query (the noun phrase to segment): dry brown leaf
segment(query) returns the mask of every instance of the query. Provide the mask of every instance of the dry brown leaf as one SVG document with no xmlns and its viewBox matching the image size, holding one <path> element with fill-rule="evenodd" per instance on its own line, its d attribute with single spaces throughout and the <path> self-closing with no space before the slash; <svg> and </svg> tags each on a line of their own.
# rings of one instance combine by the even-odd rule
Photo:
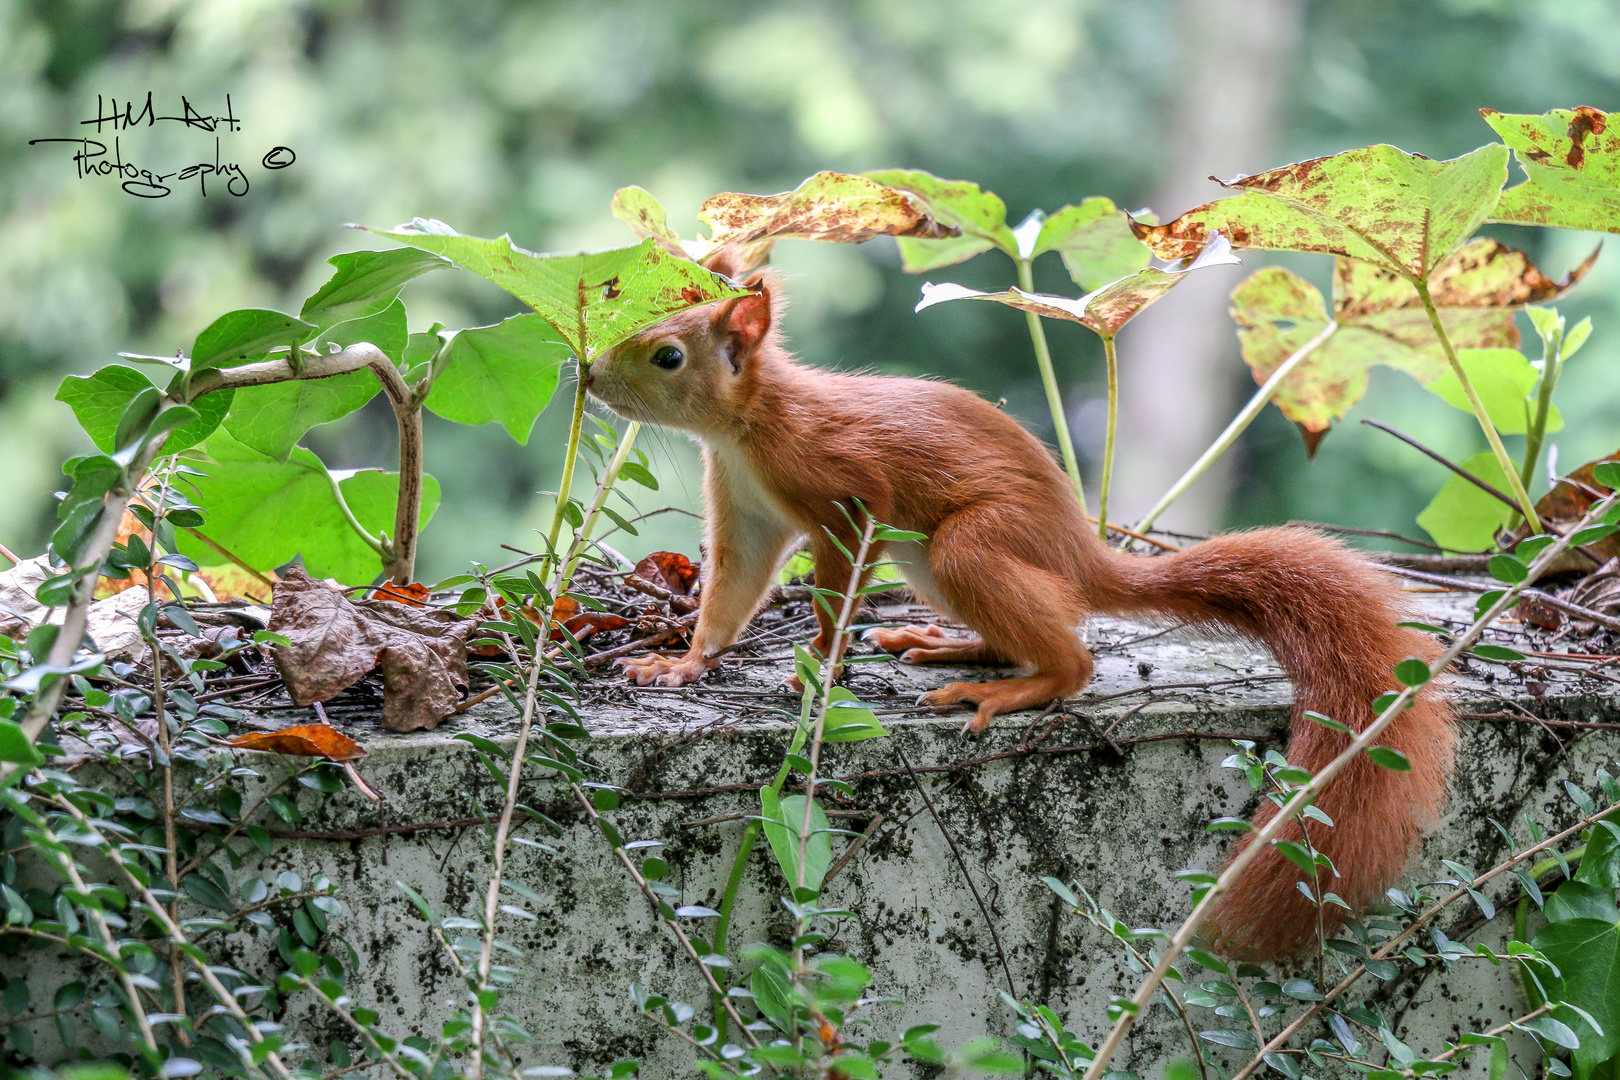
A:
<svg viewBox="0 0 1620 1080">
<path fill-rule="evenodd" d="M 448 611 L 377 600 L 352 601 L 342 593 L 310 578 L 300 567 L 287 570 L 277 589 L 268 629 L 289 639 L 290 645 L 276 647 L 272 656 L 295 705 L 328 700 L 375 668 L 382 673 L 384 685 L 383 727 L 394 732 L 433 728 L 458 705 L 467 684 L 467 642 L 479 623 L 476 618 L 463 619 Z"/>
<path fill-rule="evenodd" d="M 367 752 L 360 744 L 329 725 L 318 723 L 294 726 L 273 732 L 254 732 L 241 735 L 230 740 L 229 744 L 234 747 L 304 757 L 323 757 L 336 762 L 352 761 L 366 756 Z"/>
<path fill-rule="evenodd" d="M 630 625 L 630 620 L 616 614 L 584 609 L 580 603 L 571 596 L 564 595 L 558 599 L 554 611 L 554 618 L 577 640 L 582 640 L 597 632 L 617 630 Z M 565 638 L 560 630 L 553 628 L 550 637 L 551 641 L 561 641 Z M 525 615 L 531 610 L 526 608 Z"/>
<path fill-rule="evenodd" d="M 65 608 L 48 608 L 38 602 L 35 594 L 40 585 L 59 571 L 51 566 L 46 556 L 37 556 L 0 572 L 0 633 L 20 639 L 36 627 L 45 623 L 62 624 Z M 87 632 L 101 651 L 109 656 L 134 659 L 146 653 L 137 619 L 148 600 L 144 590 L 126 591 L 92 601 L 87 614 Z"/>
<path fill-rule="evenodd" d="M 1581 520 L 1593 504 L 1611 493 L 1611 489 L 1596 480 L 1593 467 L 1604 462 L 1620 459 L 1620 449 L 1613 453 L 1589 462 L 1562 477 L 1536 504 L 1537 515 L 1547 526 L 1557 525 L 1566 528 Z M 1584 547 L 1582 551 L 1596 557 L 1600 563 L 1620 557 L 1620 532 Z M 1521 527 L 1520 533 L 1528 536 L 1528 531 Z"/>
<path fill-rule="evenodd" d="M 693 563 L 683 554 L 659 550 L 650 554 L 639 562 L 631 576 L 660 587 L 677 596 L 690 596 L 696 588 L 700 570 L 699 565 Z"/>
<path fill-rule="evenodd" d="M 425 607 L 431 590 L 424 584 L 415 582 L 401 586 L 388 581 L 374 591 L 374 599 L 391 601 L 415 607 Z"/>
<path fill-rule="evenodd" d="M 586 609 L 572 596 L 564 595 L 558 599 L 552 615 L 576 640 L 582 640 L 599 631 L 617 630 L 630 625 L 630 620 L 618 615 Z M 531 604 L 525 604 L 519 614 L 537 628 L 546 622 L 546 615 Z M 499 655 L 502 650 L 485 647 L 473 650 L 480 656 Z M 496 597 L 496 607 L 505 615 L 509 615 L 509 606 L 503 598 Z M 555 642 L 564 640 L 564 634 L 554 626 L 548 639 Z"/>
</svg>

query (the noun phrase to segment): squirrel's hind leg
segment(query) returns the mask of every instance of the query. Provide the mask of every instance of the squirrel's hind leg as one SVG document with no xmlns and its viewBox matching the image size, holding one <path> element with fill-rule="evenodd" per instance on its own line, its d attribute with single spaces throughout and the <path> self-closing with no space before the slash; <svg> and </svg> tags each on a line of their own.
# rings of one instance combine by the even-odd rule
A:
<svg viewBox="0 0 1620 1080">
<path fill-rule="evenodd" d="M 904 663 L 950 663 L 1012 666 L 1017 662 L 1009 660 L 992 649 L 979 637 L 955 638 L 937 625 L 929 624 L 921 626 L 871 629 L 862 637 L 887 652 L 898 655 Z"/>
<path fill-rule="evenodd" d="M 1042 705 L 1075 693 L 1091 680 L 1093 660 L 1075 631 L 1082 614 L 1073 583 L 1054 571 L 1025 562 L 1010 553 L 1005 520 L 989 508 L 956 514 L 938 526 L 929 544 L 931 578 L 949 609 L 981 637 L 983 648 L 1006 663 L 1030 665 L 1030 675 L 982 683 L 955 682 L 924 695 L 922 701 L 934 705 L 974 702 L 979 708 L 965 730 L 977 733 L 986 729 L 996 714 Z"/>
</svg>

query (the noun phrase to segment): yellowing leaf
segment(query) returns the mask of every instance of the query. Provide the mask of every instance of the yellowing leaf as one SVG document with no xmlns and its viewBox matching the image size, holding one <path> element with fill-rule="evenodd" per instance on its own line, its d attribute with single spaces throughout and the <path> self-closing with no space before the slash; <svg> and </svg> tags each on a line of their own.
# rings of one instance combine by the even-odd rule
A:
<svg viewBox="0 0 1620 1080">
<path fill-rule="evenodd" d="M 1571 110 L 1554 110 L 1540 116 L 1503 114 L 1484 108 L 1480 113 L 1513 150 L 1527 176 L 1527 181 L 1503 192 L 1492 219 L 1497 221 L 1620 233 L 1620 133 L 1611 122 L 1609 114 L 1585 105 Z"/>
<path fill-rule="evenodd" d="M 802 239 L 855 244 L 882 235 L 938 239 L 955 235 L 956 229 L 941 224 L 927 213 L 926 205 L 905 192 L 863 176 L 824 171 L 811 176 L 792 191 L 769 195 L 720 193 L 705 201 L 697 216 L 710 228 L 709 249 L 784 239 Z"/>
<path fill-rule="evenodd" d="M 1238 263 L 1223 238 L 1216 234 L 1192 263 L 1180 269 L 1146 268 L 1076 299 L 1043 294 L 1028 293 L 1016 288 L 996 293 L 987 293 L 951 283 L 925 283 L 916 311 L 949 300 L 966 299 L 989 300 L 1046 317 L 1081 323 L 1100 335 L 1111 336 L 1149 305 L 1164 295 L 1193 270 L 1215 265 Z"/>
<path fill-rule="evenodd" d="M 1189 258 L 1214 231 L 1221 231 L 1237 249 L 1257 248 L 1325 253 L 1367 262 L 1406 277 L 1425 278 L 1470 237 L 1491 213 L 1506 177 L 1507 148 L 1495 143 L 1452 160 L 1439 162 L 1384 144 L 1290 165 L 1223 184 L 1241 194 L 1196 208 L 1162 226 L 1135 224 L 1135 231 L 1161 259 Z"/>
<path fill-rule="evenodd" d="M 905 271 L 917 273 L 959 263 L 994 247 L 1017 259 L 1018 244 L 1006 221 L 1006 206 L 999 197 L 970 182 L 943 180 L 921 170 L 892 169 L 867 172 L 865 176 L 884 185 L 911 193 L 925 202 L 932 217 L 941 224 L 958 228 L 961 235 L 947 239 L 899 238 L 899 245 Z"/>
<path fill-rule="evenodd" d="M 1370 367 L 1381 364 L 1404 372 L 1426 386 L 1450 371 L 1414 286 L 1398 274 L 1342 257 L 1335 262 L 1333 316 L 1337 329 L 1282 381 L 1272 398 L 1287 417 L 1301 428 L 1309 448 L 1365 394 Z M 1457 348 L 1514 347 L 1521 340 L 1512 315 L 1518 305 L 1556 298 L 1584 276 L 1596 252 L 1559 283 L 1545 277 L 1523 253 L 1487 238 L 1476 238 L 1430 273 L 1430 290 L 1446 330 Z M 1267 267 L 1245 280 L 1232 294 L 1231 315 L 1238 324 L 1243 357 L 1258 383 L 1264 383 L 1280 365 L 1328 326 L 1327 306 L 1317 288 L 1281 267 Z"/>
<path fill-rule="evenodd" d="M 681 238 L 668 224 L 666 211 L 660 202 L 646 190 L 635 185 L 617 190 L 610 204 L 611 213 L 626 222 L 639 237 L 652 237 L 666 242 L 665 246 L 681 254 Z"/>
<path fill-rule="evenodd" d="M 738 276 L 767 261 L 777 239 L 796 239 L 857 244 L 881 235 L 938 238 L 955 236 L 957 231 L 930 218 L 922 201 L 863 176 L 826 171 L 811 176 L 792 191 L 769 195 L 723 192 L 706 200 L 697 215 L 711 230 L 710 238 L 683 241 L 668 224 L 664 207 L 651 194 L 636 186 L 618 190 L 611 205 L 614 215 L 627 222 L 639 236 L 650 237 L 671 252 L 703 260 L 723 247 L 741 252 L 728 269 Z"/>
</svg>

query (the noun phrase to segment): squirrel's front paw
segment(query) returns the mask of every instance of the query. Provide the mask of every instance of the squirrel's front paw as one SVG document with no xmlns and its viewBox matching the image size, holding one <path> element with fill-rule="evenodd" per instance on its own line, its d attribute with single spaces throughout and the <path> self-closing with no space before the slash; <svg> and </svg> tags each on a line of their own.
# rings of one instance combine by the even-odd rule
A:
<svg viewBox="0 0 1620 1080">
<path fill-rule="evenodd" d="M 628 677 L 639 686 L 655 685 L 665 687 L 677 687 L 698 681 L 708 671 L 718 666 L 719 660 L 688 657 L 671 658 L 655 654 L 645 658 L 635 659 L 622 659 L 620 663 Z"/>
</svg>

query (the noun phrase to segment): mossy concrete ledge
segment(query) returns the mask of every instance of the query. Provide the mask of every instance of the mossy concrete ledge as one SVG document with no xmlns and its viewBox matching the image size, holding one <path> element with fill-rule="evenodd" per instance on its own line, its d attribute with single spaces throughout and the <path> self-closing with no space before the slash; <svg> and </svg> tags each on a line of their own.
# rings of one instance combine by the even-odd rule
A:
<svg viewBox="0 0 1620 1080">
<path fill-rule="evenodd" d="M 1237 736 L 1280 747 L 1290 690 L 1266 655 L 1240 643 L 1203 640 L 1103 619 L 1086 631 L 1098 654 L 1097 678 L 1069 717 L 1005 716 L 981 739 L 961 736 L 965 710 L 936 715 L 907 707 L 915 694 L 956 674 L 889 663 L 853 665 L 852 688 L 874 703 L 893 737 L 823 749 L 825 774 L 855 779 L 835 824 L 868 838 L 845 860 L 849 837 L 837 836 L 826 900 L 858 910 L 827 944 L 872 966 L 874 995 L 903 1001 L 868 1008 L 868 1037 L 884 1037 L 917 1023 L 938 1022 L 945 1045 L 1012 1031 L 1000 990 L 1052 1004 L 1088 1042 L 1100 1040 L 1108 998 L 1136 987 L 1116 943 L 1061 907 L 1041 876 L 1078 881 L 1129 926 L 1174 928 L 1187 910 L 1188 890 L 1173 873 L 1216 867 L 1229 839 L 1205 832 L 1209 818 L 1251 811 L 1256 798 L 1236 771 L 1220 768 Z M 360 956 L 352 1000 L 376 1008 L 392 1033 L 432 1035 L 464 998 L 461 982 L 395 882 L 415 887 L 442 913 L 477 917 L 491 861 L 485 829 L 441 825 L 498 809 L 501 789 L 457 732 L 511 741 L 517 724 L 499 698 L 426 734 L 390 735 L 362 715 L 344 712 L 338 722 L 371 751 L 359 770 L 386 798 L 374 805 L 353 791 L 322 798 L 303 790 L 304 833 L 243 875 L 325 874 L 339 885 L 345 914 L 331 923 Z M 520 831 L 557 849 L 513 846 L 507 874 L 544 899 L 533 921 L 506 917 L 500 935 L 523 952 L 501 958 L 520 972 L 503 1004 L 544 1046 L 525 1051 L 524 1064 L 568 1065 L 584 1073 L 624 1056 L 642 1060 L 646 1078 L 690 1075 L 688 1048 L 633 1011 L 632 981 L 706 1009 L 699 980 L 601 840 L 555 782 L 527 783 L 522 799 L 563 823 L 561 838 L 527 824 Z M 795 702 L 773 694 L 786 664 L 756 660 L 729 664 L 695 692 L 607 687 L 586 717 L 601 778 L 630 789 L 614 819 L 626 838 L 660 840 L 683 903 L 715 907 L 757 788 L 778 766 L 791 728 L 780 711 Z M 1463 720 L 1460 757 L 1444 825 L 1410 867 L 1415 881 L 1449 877 L 1442 856 L 1484 870 L 1505 855 L 1495 819 L 1522 837 L 1527 813 L 1549 829 L 1576 819 L 1562 782 L 1592 786 L 1593 771 L 1620 755 L 1620 731 L 1539 725 L 1529 719 L 1620 722 L 1614 684 L 1539 671 L 1528 684 L 1502 666 L 1478 666 L 1452 682 Z M 1416 1050 L 1437 1051 L 1443 1039 L 1500 1024 L 1525 1011 L 1509 971 L 1481 962 L 1383 986 L 1363 980 Z M 748 867 L 731 943 L 787 940 L 782 881 L 763 842 Z M 1138 1025 L 1117 1065 L 1152 1078 L 1172 1058 L 1189 1056 L 1185 1031 L 1158 1005 Z M 289 1033 L 317 1047 L 349 1037 L 338 1021 L 304 1001 L 288 1010 Z M 275 949 L 266 931 L 234 959 L 255 975 Z M 1426 597 L 1428 618 L 1463 617 L 1460 598 Z M 242 759 L 274 780 L 287 766 L 281 758 L 242 752 Z M 1201 1028 L 1240 1026 L 1193 1009 Z M 1510 897 L 1519 886 L 1506 874 L 1492 891 Z M 1217 1060 L 1243 1061 L 1241 1052 L 1208 1047 Z M 306 711 L 288 711 L 276 724 L 309 719 Z M 696 919 L 692 929 L 707 937 L 713 920 Z M 925 789 L 950 840 L 922 800 Z"/>
</svg>

